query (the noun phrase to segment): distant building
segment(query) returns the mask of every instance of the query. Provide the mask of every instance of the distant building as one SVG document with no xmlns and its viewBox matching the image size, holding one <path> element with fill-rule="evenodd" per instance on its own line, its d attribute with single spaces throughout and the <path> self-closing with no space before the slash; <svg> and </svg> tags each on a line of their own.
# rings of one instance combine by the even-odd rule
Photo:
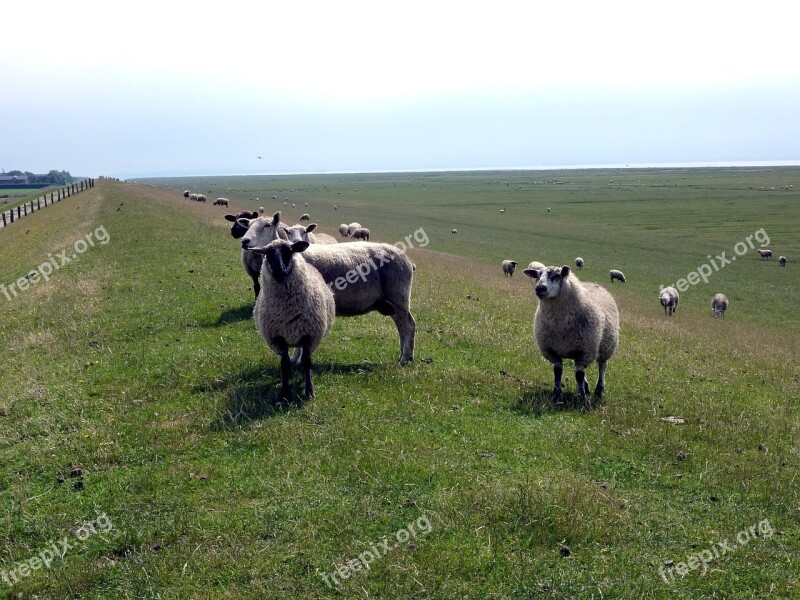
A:
<svg viewBox="0 0 800 600">
<path fill-rule="evenodd" d="M 29 183 L 28 177 L 24 175 L 20 176 L 15 175 L 11 176 L 2 174 L 4 175 L 0 175 L 0 186 L 9 184 L 13 185 L 16 184 L 25 184 Z"/>
</svg>

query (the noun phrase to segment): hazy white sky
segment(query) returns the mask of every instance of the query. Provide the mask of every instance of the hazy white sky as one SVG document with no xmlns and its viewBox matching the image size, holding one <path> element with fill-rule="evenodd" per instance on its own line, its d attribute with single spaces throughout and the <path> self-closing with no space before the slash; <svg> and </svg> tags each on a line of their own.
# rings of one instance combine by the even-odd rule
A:
<svg viewBox="0 0 800 600">
<path fill-rule="evenodd" d="M 748 161 L 800 161 L 800 62 L 797 47 L 800 6 L 790 2 L 737 3 L 699 0 L 660 3 L 636 1 L 481 2 L 329 2 L 190 2 L 37 2 L 13 2 L 2 9 L 3 26 L 0 47 L 0 168 L 36 171 L 65 168 L 75 175 L 132 176 L 544 166 L 575 164 Z"/>
</svg>

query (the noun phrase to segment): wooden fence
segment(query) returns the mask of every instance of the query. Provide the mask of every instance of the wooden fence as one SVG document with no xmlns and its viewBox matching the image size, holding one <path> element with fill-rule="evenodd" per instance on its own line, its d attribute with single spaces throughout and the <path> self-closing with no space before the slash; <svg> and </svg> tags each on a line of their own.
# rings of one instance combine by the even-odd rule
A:
<svg viewBox="0 0 800 600">
<path fill-rule="evenodd" d="M 56 190 L 52 190 L 42 196 L 11 209 L 0 213 L 0 228 L 5 227 L 27 215 L 60 201 L 85 190 L 94 187 L 94 179 L 88 178 Z"/>
</svg>

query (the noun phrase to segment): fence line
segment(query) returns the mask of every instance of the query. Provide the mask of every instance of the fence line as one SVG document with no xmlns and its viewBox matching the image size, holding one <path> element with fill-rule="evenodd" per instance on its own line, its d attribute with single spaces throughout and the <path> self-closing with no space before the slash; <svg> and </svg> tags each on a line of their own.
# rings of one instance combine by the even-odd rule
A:
<svg viewBox="0 0 800 600">
<path fill-rule="evenodd" d="M 44 195 L 11 209 L 0 213 L 0 228 L 3 228 L 28 215 L 38 211 L 48 206 L 48 196 L 46 192 Z M 49 206 L 53 204 L 85 190 L 94 187 L 95 182 L 93 178 L 88 178 L 83 180 L 49 192 Z"/>
</svg>

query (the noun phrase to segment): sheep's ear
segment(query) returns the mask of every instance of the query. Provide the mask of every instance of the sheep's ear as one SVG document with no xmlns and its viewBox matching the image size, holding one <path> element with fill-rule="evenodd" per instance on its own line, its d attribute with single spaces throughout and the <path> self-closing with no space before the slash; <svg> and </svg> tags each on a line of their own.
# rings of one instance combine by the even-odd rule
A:
<svg viewBox="0 0 800 600">
<path fill-rule="evenodd" d="M 567 278 L 570 272 L 570 267 L 566 265 L 563 265 L 561 271 L 561 275 L 562 279 Z"/>
<path fill-rule="evenodd" d="M 226 214 L 228 215 L 224 215 L 224 219 L 231 222 L 236 222 L 237 220 L 236 216 L 231 214 Z"/>
<path fill-rule="evenodd" d="M 272 221 L 273 225 L 276 226 L 280 223 L 281 213 L 279 210 L 278 212 L 274 213 Z"/>
<path fill-rule="evenodd" d="M 511 265 L 512 263 L 516 268 L 516 265 L 519 263 L 516 261 L 511 261 Z"/>
<path fill-rule="evenodd" d="M 249 229 L 250 225 L 250 220 L 245 218 L 240 218 L 236 220 L 237 224 L 247 229 Z"/>
<path fill-rule="evenodd" d="M 306 250 L 310 246 L 309 242 L 302 240 L 293 243 L 291 247 L 292 251 L 296 253 L 300 253 Z"/>
<path fill-rule="evenodd" d="M 306 233 L 314 231 L 317 227 L 317 224 L 315 223 L 310 223 L 306 228 Z"/>
<path fill-rule="evenodd" d="M 540 276 L 539 270 L 536 269 L 526 268 L 523 270 L 523 274 L 533 279 L 537 279 L 538 280 Z"/>
</svg>

